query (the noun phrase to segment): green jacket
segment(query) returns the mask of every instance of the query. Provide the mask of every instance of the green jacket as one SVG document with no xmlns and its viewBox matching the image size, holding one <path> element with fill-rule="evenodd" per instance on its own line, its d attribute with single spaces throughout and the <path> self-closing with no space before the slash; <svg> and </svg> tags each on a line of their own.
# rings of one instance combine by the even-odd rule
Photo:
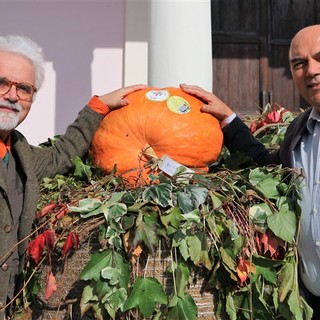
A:
<svg viewBox="0 0 320 320">
<path fill-rule="evenodd" d="M 79 114 L 75 122 L 68 127 L 66 132 L 54 146 L 47 148 L 42 148 L 29 145 L 24 136 L 16 130 L 12 132 L 11 139 L 11 151 L 14 156 L 16 163 L 24 172 L 26 179 L 24 189 L 24 197 L 23 208 L 20 219 L 18 237 L 19 241 L 18 250 L 20 260 L 19 270 L 22 270 L 24 261 L 24 255 L 27 248 L 28 240 L 28 235 L 30 234 L 35 215 L 39 192 L 39 185 L 44 177 L 53 177 L 57 174 L 65 174 L 72 166 L 71 159 L 77 155 L 81 157 L 87 152 L 95 132 L 99 124 L 103 117 L 88 107 L 87 105 Z M 6 304 L 7 290 L 9 283 L 9 271 L 7 267 L 5 257 L 15 245 L 11 231 L 13 222 L 9 203 L 6 196 L 6 184 L 3 176 L 0 174 L 0 271 L 0 310 Z M 0 311 L 0 319 L 3 319 L 5 313 Z"/>
</svg>

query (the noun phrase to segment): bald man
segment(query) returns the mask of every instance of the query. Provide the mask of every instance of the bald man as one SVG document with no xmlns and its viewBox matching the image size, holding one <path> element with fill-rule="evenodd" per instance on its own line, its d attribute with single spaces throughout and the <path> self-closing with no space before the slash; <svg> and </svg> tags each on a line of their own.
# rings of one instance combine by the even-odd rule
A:
<svg viewBox="0 0 320 320">
<path fill-rule="evenodd" d="M 313 25 L 300 30 L 292 39 L 289 51 L 290 68 L 294 82 L 300 93 L 303 97 L 312 107 L 301 114 L 294 120 L 288 128 L 284 140 L 279 149 L 271 153 L 257 140 L 252 136 L 248 128 L 233 111 L 230 107 L 213 94 L 197 86 L 181 84 L 181 88 L 186 92 L 202 99 L 205 103 L 202 108 L 203 112 L 210 113 L 221 121 L 221 126 L 224 133 L 225 146 L 232 152 L 241 151 L 252 157 L 260 165 L 281 164 L 285 167 L 289 167 L 303 170 L 304 178 L 301 190 L 301 207 L 302 211 L 300 236 L 298 242 L 298 248 L 301 259 L 299 266 L 299 274 L 302 281 L 301 289 L 307 301 L 314 311 L 313 319 L 320 319 L 320 160 L 320 52 L 320 25 Z"/>
</svg>

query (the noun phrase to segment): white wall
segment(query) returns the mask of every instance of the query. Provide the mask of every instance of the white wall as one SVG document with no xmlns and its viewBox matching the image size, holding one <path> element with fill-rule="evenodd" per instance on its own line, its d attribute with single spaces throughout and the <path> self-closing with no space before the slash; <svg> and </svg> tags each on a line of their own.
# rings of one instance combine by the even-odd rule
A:
<svg viewBox="0 0 320 320">
<path fill-rule="evenodd" d="M 102 94 L 123 86 L 123 62 L 125 38 L 125 0 L 0 0 L 0 11 L 1 35 L 12 34 L 23 34 L 31 38 L 43 47 L 46 57 L 46 80 L 43 87 L 39 92 L 28 117 L 18 128 L 28 139 L 30 143 L 37 144 L 46 140 L 54 135 L 63 133 L 68 125 L 93 94 Z"/>
<path fill-rule="evenodd" d="M 126 42 L 125 40 L 124 76 L 125 86 L 137 83 L 148 83 L 148 45 L 150 24 L 149 17 L 149 0 L 127 0 L 126 3 L 125 30 Z"/>
</svg>

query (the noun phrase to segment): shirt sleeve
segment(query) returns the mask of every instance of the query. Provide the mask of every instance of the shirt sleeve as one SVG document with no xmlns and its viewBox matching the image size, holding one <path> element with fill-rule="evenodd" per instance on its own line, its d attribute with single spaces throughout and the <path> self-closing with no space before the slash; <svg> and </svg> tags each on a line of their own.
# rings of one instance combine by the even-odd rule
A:
<svg viewBox="0 0 320 320">
<path fill-rule="evenodd" d="M 93 96 L 91 99 L 87 104 L 89 108 L 90 108 L 99 114 L 103 116 L 107 115 L 109 113 L 110 109 L 109 107 L 100 100 L 98 96 Z"/>
<path fill-rule="evenodd" d="M 231 123 L 236 117 L 236 114 L 234 113 L 232 114 L 228 117 L 226 119 L 222 120 L 220 124 L 221 128 L 223 128 L 227 125 Z"/>
</svg>

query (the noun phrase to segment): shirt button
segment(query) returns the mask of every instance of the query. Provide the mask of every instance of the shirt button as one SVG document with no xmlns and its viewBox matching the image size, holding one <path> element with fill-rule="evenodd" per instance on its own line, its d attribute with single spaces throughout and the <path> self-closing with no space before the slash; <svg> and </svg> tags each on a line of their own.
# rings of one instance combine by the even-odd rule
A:
<svg viewBox="0 0 320 320">
<path fill-rule="evenodd" d="M 11 232 L 12 228 L 11 225 L 7 225 L 4 227 L 4 231 L 7 233 Z"/>
<path fill-rule="evenodd" d="M 317 245 L 315 246 L 320 246 L 320 240 L 317 240 L 315 244 Z"/>
<path fill-rule="evenodd" d="M 6 263 L 4 263 L 1 267 L 1 268 L 3 271 L 7 271 L 9 268 L 8 264 Z"/>
</svg>

